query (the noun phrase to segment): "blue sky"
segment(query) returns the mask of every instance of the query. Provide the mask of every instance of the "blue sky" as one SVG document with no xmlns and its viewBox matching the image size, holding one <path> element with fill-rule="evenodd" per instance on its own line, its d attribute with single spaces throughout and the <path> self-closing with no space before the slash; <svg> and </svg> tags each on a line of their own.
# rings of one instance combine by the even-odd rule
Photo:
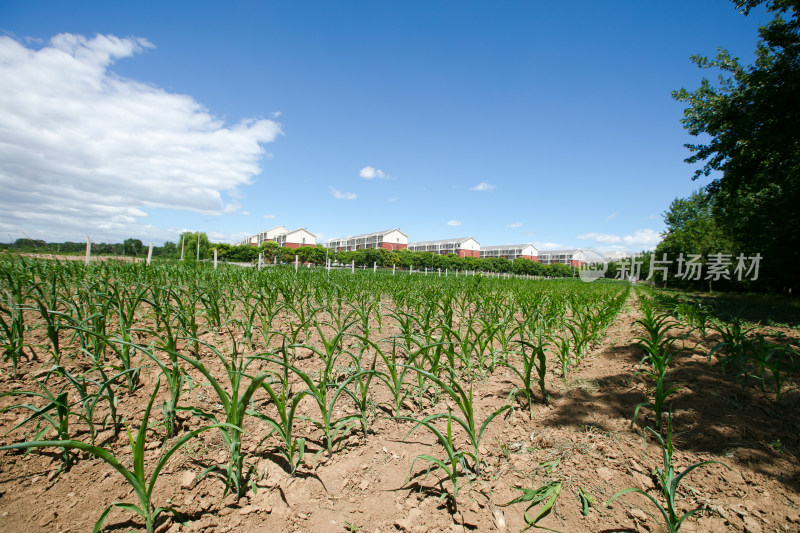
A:
<svg viewBox="0 0 800 533">
<path fill-rule="evenodd" d="M 682 105 L 670 99 L 671 90 L 697 87 L 704 73 L 689 61 L 692 54 L 714 55 L 721 46 L 750 64 L 759 28 L 769 17 L 761 9 L 743 17 L 729 0 L 678 1 L 338 2 L 51 2 L 4 0 L 0 5 L 0 79 L 0 123 L 0 239 L 28 236 L 53 240 L 121 241 L 129 236 L 152 242 L 175 241 L 182 230 L 204 230 L 215 241 L 231 242 L 274 226 L 305 227 L 325 239 L 398 227 L 414 241 L 474 235 L 482 244 L 533 242 L 541 248 L 568 247 L 637 250 L 655 246 L 668 204 L 705 183 L 692 182 L 684 143 L 694 141 L 681 127 Z"/>
</svg>

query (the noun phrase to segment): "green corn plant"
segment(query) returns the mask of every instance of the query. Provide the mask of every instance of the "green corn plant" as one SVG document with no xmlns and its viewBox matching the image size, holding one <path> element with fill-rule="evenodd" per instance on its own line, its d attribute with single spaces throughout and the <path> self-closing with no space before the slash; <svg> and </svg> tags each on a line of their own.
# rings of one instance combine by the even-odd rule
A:
<svg viewBox="0 0 800 533">
<path fill-rule="evenodd" d="M 379 379 L 388 387 L 392 402 L 390 408 L 395 417 L 399 414 L 406 399 L 409 395 L 409 390 L 406 386 L 406 375 L 408 372 L 408 366 L 403 365 L 398 355 L 397 344 L 397 340 L 393 338 L 392 342 L 391 353 L 386 352 L 376 343 L 372 341 L 366 342 L 373 348 L 383 361 L 386 367 L 386 371 L 379 374 Z"/>
<path fill-rule="evenodd" d="M 638 417 L 640 409 L 644 407 L 652 409 L 653 411 L 657 427 L 661 428 L 663 424 L 663 417 L 665 413 L 665 403 L 668 397 L 677 391 L 682 390 L 680 386 L 669 387 L 666 383 L 666 379 L 672 370 L 667 370 L 662 374 L 657 375 L 652 373 L 647 373 L 655 382 L 655 386 L 652 392 L 652 400 L 637 404 L 634 413 L 632 422 L 636 421 Z"/>
<path fill-rule="evenodd" d="M 121 378 L 126 378 L 131 373 L 138 373 L 141 368 L 133 367 L 109 376 L 103 368 L 92 368 L 87 374 L 97 372 L 101 378 L 95 379 L 85 375 L 77 377 L 72 375 L 65 369 L 61 368 L 60 371 L 64 377 L 70 381 L 79 393 L 84 406 L 84 411 L 88 420 L 94 421 L 97 406 L 102 400 L 107 405 L 108 411 L 107 415 L 100 421 L 105 429 L 108 425 L 106 421 L 110 421 L 114 437 L 118 435 L 121 425 L 121 419 L 117 411 L 117 400 L 116 389 L 117 381 Z M 92 393 L 89 392 L 89 385 L 96 387 L 96 391 Z M 117 370 L 113 366 L 111 370 Z M 94 445 L 94 433 L 92 442 Z"/>
<path fill-rule="evenodd" d="M 333 455 L 335 446 L 340 442 L 353 426 L 359 422 L 360 414 L 345 415 L 337 419 L 333 416 L 336 403 L 343 394 L 348 395 L 345 391 L 351 382 L 372 371 L 358 371 L 346 378 L 340 383 L 331 380 L 330 373 L 323 371 L 319 372 L 316 383 L 309 374 L 282 360 L 266 357 L 262 359 L 279 365 L 287 369 L 306 384 L 305 394 L 312 398 L 316 403 L 320 412 L 320 420 L 305 418 L 320 429 L 323 434 L 324 445 L 329 455 Z M 313 350 L 317 350 L 307 345 L 302 346 Z M 329 389 L 334 389 L 330 393 Z"/>
<path fill-rule="evenodd" d="M 1 340 L 3 348 L 4 360 L 12 362 L 12 376 L 16 379 L 19 360 L 24 353 L 25 343 L 25 327 L 23 299 L 23 288 L 21 282 L 12 278 L 11 274 L 7 272 L 9 286 L 14 287 L 13 292 L 3 288 L 3 301 L 0 301 L 0 325 L 2 336 Z"/>
<path fill-rule="evenodd" d="M 71 385 L 73 390 L 78 396 L 78 400 L 72 404 L 82 406 L 81 418 L 88 423 L 92 444 L 95 444 L 96 430 L 95 413 L 99 403 L 104 400 L 108 407 L 108 413 L 99 422 L 105 430 L 109 420 L 115 438 L 120 428 L 120 419 L 117 414 L 117 401 L 115 387 L 117 380 L 124 376 L 124 372 L 114 375 L 109 378 L 103 368 L 93 368 L 80 375 L 74 375 L 62 366 L 55 366 L 48 373 L 48 378 L 52 375 L 64 378 L 67 382 L 62 390 L 66 389 L 66 385 Z M 101 379 L 95 379 L 89 376 L 97 372 Z M 65 435 L 58 438 L 67 439 L 69 435 Z M 36 436 L 37 440 L 42 436 Z M 92 388 L 96 389 L 93 393 Z"/>
<path fill-rule="evenodd" d="M 744 368 L 747 361 L 749 344 L 747 336 L 754 328 L 748 328 L 746 329 L 742 327 L 742 323 L 738 318 L 728 323 L 723 322 L 712 325 L 712 329 L 720 335 L 721 339 L 711 350 L 708 355 L 709 359 L 716 353 L 724 351 L 724 355 L 718 355 L 719 360 L 722 368 L 722 372 L 725 373 L 731 368 L 736 372 L 741 372 Z"/>
<path fill-rule="evenodd" d="M 431 429 L 431 423 L 439 419 L 446 418 L 450 421 L 455 421 L 465 432 L 472 450 L 463 452 L 462 458 L 470 457 L 473 463 L 470 468 L 476 476 L 481 474 L 483 466 L 483 459 L 480 453 L 480 442 L 484 432 L 490 422 L 501 413 L 510 408 L 510 405 L 504 405 L 487 416 L 479 427 L 476 421 L 472 388 L 472 384 L 466 389 L 459 384 L 452 372 L 448 383 L 436 376 L 415 367 L 407 367 L 415 372 L 424 374 L 426 378 L 435 383 L 446 393 L 460 411 L 460 415 L 453 415 L 450 411 L 446 413 L 437 413 L 418 419 L 411 417 L 395 417 L 401 419 L 417 422 L 408 435 L 421 426 Z"/>
<path fill-rule="evenodd" d="M 785 345 L 774 345 L 776 346 L 769 350 L 764 358 L 764 365 L 770 372 L 775 388 L 776 402 L 780 402 L 784 391 L 784 387 L 790 372 L 796 369 L 798 359 L 800 359 L 800 354 Z M 787 365 L 787 358 L 789 364 Z"/>
<path fill-rule="evenodd" d="M 379 373 L 376 371 L 377 353 L 373 356 L 372 362 L 368 369 L 362 368 L 362 360 L 367 350 L 364 349 L 359 357 L 353 359 L 356 364 L 356 372 L 361 374 L 358 379 L 353 380 L 354 385 L 353 390 L 346 388 L 344 390 L 345 394 L 349 396 L 355 405 L 358 412 L 362 430 L 365 437 L 368 433 L 368 413 L 374 404 L 370 395 L 371 385 L 373 378 Z"/>
<path fill-rule="evenodd" d="M 494 320 L 489 320 L 479 317 L 478 321 L 481 331 L 475 335 L 475 349 L 478 365 L 482 372 L 487 373 L 492 373 L 496 365 L 495 357 L 496 353 L 492 348 L 499 331 L 505 325 Z M 488 354 L 490 361 L 485 361 Z"/>
<path fill-rule="evenodd" d="M 82 342 L 82 350 L 91 357 L 96 367 L 105 365 L 106 340 L 108 336 L 106 330 L 112 310 L 111 305 L 112 301 L 108 294 L 99 291 L 90 286 L 86 288 L 86 292 L 82 294 L 84 315 L 79 324 L 82 330 L 89 331 L 92 335 L 78 335 Z"/>
<path fill-rule="evenodd" d="M 533 343 L 524 339 L 524 332 L 520 329 L 518 342 L 520 346 L 519 353 L 522 359 L 522 370 L 509 362 L 504 365 L 517 375 L 522 383 L 522 387 L 513 389 L 510 398 L 510 403 L 520 393 L 527 401 L 528 412 L 531 419 L 533 415 L 532 404 L 534 394 L 533 389 L 538 377 L 538 383 L 542 398 L 546 404 L 549 400 L 549 395 L 547 394 L 545 381 L 546 375 L 546 359 L 545 348 L 550 343 L 543 341 L 540 334 L 537 342 Z M 536 370 L 536 378 L 533 377 Z"/>
<path fill-rule="evenodd" d="M 420 454 L 413 459 L 404 486 L 410 481 L 415 464 L 419 460 L 426 461 L 428 465 L 423 480 L 431 473 L 439 470 L 444 473 L 453 485 L 453 490 L 450 494 L 442 487 L 441 499 L 449 496 L 449 500 L 454 511 L 457 510 L 457 498 L 459 490 L 459 477 L 463 474 L 470 484 L 474 478 L 467 465 L 464 451 L 457 450 L 452 435 L 452 413 L 448 410 L 447 414 L 441 416 L 447 420 L 446 430 L 444 434 L 427 419 L 417 420 L 410 417 L 395 417 L 399 419 L 407 420 L 418 423 L 406 434 L 406 438 L 420 425 L 425 427 L 433 433 L 444 449 L 446 456 L 444 460 L 428 454 Z"/>
<path fill-rule="evenodd" d="M 551 513 L 555 506 L 562 489 L 563 482 L 558 480 L 550 481 L 535 489 L 535 481 L 538 470 L 543 469 L 549 474 L 557 467 L 559 460 L 546 463 L 541 463 L 534 472 L 532 479 L 532 484 L 530 489 L 514 487 L 523 494 L 505 504 L 501 504 L 501 506 L 507 506 L 522 502 L 528 503 L 528 506 L 524 512 L 524 519 L 527 525 L 523 530 L 524 531 L 532 527 L 552 531 L 557 531 L 539 525 L 539 522 Z M 543 505 L 534 516 L 529 516 L 528 512 L 534 507 L 543 503 Z"/>
<path fill-rule="evenodd" d="M 655 384 L 652 394 L 652 400 L 638 404 L 634 412 L 633 419 L 634 423 L 642 407 L 650 407 L 654 412 L 657 428 L 662 428 L 665 403 L 668 397 L 681 388 L 667 386 L 667 378 L 672 371 L 668 368 L 674 354 L 672 347 L 676 339 L 667 337 L 667 333 L 675 327 L 675 323 L 668 321 L 672 318 L 668 315 L 656 315 L 652 307 L 648 304 L 642 305 L 643 318 L 635 321 L 645 329 L 644 335 L 636 337 L 637 343 L 645 352 L 640 364 L 648 363 L 649 367 L 644 372 Z"/>
<path fill-rule="evenodd" d="M 200 433 L 226 424 L 204 426 L 184 435 L 160 457 L 148 479 L 146 475 L 144 463 L 146 436 L 150 413 L 160 385 L 159 380 L 147 406 L 135 440 L 128 427 L 128 435 L 133 458 L 133 471 L 126 468 L 110 450 L 75 440 L 36 440 L 0 447 L 0 450 L 14 450 L 53 447 L 58 447 L 67 450 L 76 449 L 86 452 L 103 461 L 120 473 L 134 491 L 138 499 L 138 505 L 131 503 L 115 502 L 105 509 L 93 527 L 94 533 L 99 532 L 109 513 L 115 507 L 137 513 L 145 521 L 145 528 L 148 533 L 154 533 L 157 518 L 165 511 L 178 515 L 177 511 L 170 507 L 154 507 L 152 496 L 157 479 L 170 457 L 188 441 Z"/>
<path fill-rule="evenodd" d="M 568 320 L 565 324 L 566 329 L 570 330 L 575 357 L 575 367 L 579 365 L 586 353 L 592 336 L 590 329 L 590 323 L 588 315 L 583 315 L 579 313 Z"/>
<path fill-rule="evenodd" d="M 218 333 L 221 329 L 225 322 L 223 319 L 223 313 L 219 302 L 223 299 L 221 292 L 217 286 L 208 287 L 198 295 L 203 306 L 203 313 L 207 325 L 213 331 Z"/>
<path fill-rule="evenodd" d="M 656 315 L 654 309 L 648 303 L 641 305 L 643 317 L 634 322 L 644 328 L 644 334 L 636 337 L 637 343 L 646 353 L 645 357 L 649 356 L 652 362 L 653 359 L 662 359 L 665 355 L 672 352 L 671 347 L 677 339 L 668 337 L 667 333 L 678 325 L 672 321 L 672 317 L 668 314 Z"/>
<path fill-rule="evenodd" d="M 261 290 L 256 292 L 254 296 L 258 303 L 257 317 L 260 322 L 260 327 L 258 331 L 261 335 L 263 339 L 265 348 L 269 349 L 273 338 L 280 336 L 280 332 L 276 330 L 275 323 L 276 318 L 283 309 L 282 303 L 278 302 L 274 293 L 265 290 Z"/>
<path fill-rule="evenodd" d="M 241 304 L 241 318 L 234 318 L 230 321 L 238 325 L 247 347 L 251 350 L 253 349 L 253 343 L 256 327 L 256 320 L 258 317 L 260 308 L 257 301 L 252 300 L 250 292 L 238 297 L 238 300 Z"/>
<path fill-rule="evenodd" d="M 383 406 L 392 411 L 393 416 L 397 416 L 401 411 L 406 400 L 410 394 L 410 388 L 406 385 L 410 380 L 407 376 L 412 368 L 416 368 L 417 359 L 421 358 L 421 354 L 425 353 L 430 349 L 438 350 L 439 348 L 448 346 L 448 343 L 440 342 L 421 346 L 414 350 L 407 352 L 404 365 L 398 352 L 398 343 L 396 338 L 384 341 L 391 342 L 391 354 L 377 343 L 362 337 L 365 347 L 371 347 L 381 359 L 386 367 L 385 371 L 376 372 L 375 376 L 388 387 L 391 399 L 391 404 Z M 418 383 L 418 390 L 421 392 L 426 388 L 425 375 Z M 434 390 L 434 397 L 438 396 L 438 391 Z M 437 367 L 431 370 L 438 370 Z"/>
<path fill-rule="evenodd" d="M 169 400 L 162 405 L 165 426 L 168 438 L 173 436 L 176 430 L 176 414 L 185 383 L 191 385 L 191 378 L 180 364 L 181 357 L 178 345 L 181 338 L 180 331 L 173 323 L 172 307 L 169 303 L 169 295 L 160 302 L 150 302 L 155 312 L 156 318 L 156 331 L 146 331 L 153 334 L 156 339 L 153 345 L 167 354 L 170 362 L 164 362 L 150 349 L 138 348 L 157 365 L 164 376 L 169 388 Z M 127 344 L 123 341 L 117 342 L 122 345 Z"/>
<path fill-rule="evenodd" d="M 44 382 L 35 381 L 42 392 L 18 390 L 1 393 L 0 397 L 9 396 L 23 396 L 43 399 L 46 403 L 42 406 L 22 403 L 13 405 L 3 408 L 0 412 L 4 412 L 14 409 L 26 409 L 32 413 L 8 431 L 13 431 L 31 422 L 35 422 L 34 433 L 34 440 L 39 440 L 51 431 L 55 431 L 58 440 L 68 440 L 71 436 L 70 418 L 74 417 L 86 422 L 90 429 L 90 433 L 93 437 L 95 432 L 92 420 L 84 414 L 83 410 L 77 411 L 72 410 L 75 405 L 83 405 L 83 398 L 75 402 L 69 402 L 69 381 L 65 383 L 56 391 L 51 391 L 47 384 L 49 379 L 58 369 L 52 369 L 46 376 Z M 62 464 L 58 472 L 69 470 L 73 463 L 73 459 L 68 449 L 64 448 L 62 456 Z"/>
<path fill-rule="evenodd" d="M 580 502 L 582 508 L 581 512 L 583 516 L 588 516 L 590 508 L 594 505 L 594 497 L 587 491 L 582 487 L 578 487 L 577 495 Z"/>
<path fill-rule="evenodd" d="M 266 390 L 273 404 L 277 408 L 278 420 L 261 412 L 258 417 L 269 424 L 281 439 L 280 453 L 286 459 L 290 475 L 294 476 L 303 459 L 305 451 L 305 439 L 294 437 L 294 425 L 297 407 L 307 392 L 303 391 L 294 394 L 289 383 L 283 379 L 279 379 L 280 389 L 276 392 L 275 384 L 265 380 L 261 386 Z M 272 432 L 261 440 L 266 440 Z M 290 365 L 287 360 L 286 365 Z"/>
<path fill-rule="evenodd" d="M 668 533 L 677 533 L 686 519 L 691 517 L 704 507 L 700 506 L 681 515 L 676 502 L 680 485 L 684 478 L 695 469 L 711 464 L 718 464 L 730 469 L 727 465 L 716 461 L 704 461 L 693 464 L 676 473 L 672 460 L 673 452 L 671 416 L 667 423 L 666 440 L 658 432 L 649 427 L 644 432 L 650 431 L 661 446 L 663 459 L 663 466 L 655 469 L 653 473 L 659 482 L 659 488 L 664 504 L 654 496 L 638 488 L 632 488 L 624 489 L 616 493 L 604 504 L 607 508 L 615 499 L 626 494 L 633 493 L 643 495 L 656 507 L 662 520 L 662 524 Z"/>
<path fill-rule="evenodd" d="M 199 334 L 198 310 L 197 304 L 200 299 L 201 290 L 196 287 L 170 287 L 169 294 L 176 304 L 175 313 L 177 320 L 178 327 L 185 335 L 189 340 L 195 356 L 199 356 L 200 344 L 198 340 Z"/>
<path fill-rule="evenodd" d="M 122 309 L 118 307 L 119 337 L 111 337 L 107 340 L 107 344 L 117 356 L 119 364 L 111 366 L 125 374 L 129 393 L 133 393 L 139 384 L 140 373 L 139 368 L 134 366 L 133 359 L 135 357 L 137 350 L 132 334 L 133 330 L 133 321 L 132 317 L 126 315 Z M 115 342 L 118 338 L 119 342 Z"/>
<path fill-rule="evenodd" d="M 42 282 L 33 286 L 34 300 L 37 308 L 45 324 L 45 331 L 51 345 L 51 353 L 54 365 L 61 365 L 61 355 L 59 335 L 59 331 L 62 317 L 68 318 L 64 314 L 57 311 L 59 301 L 56 289 L 57 278 L 53 277 L 48 291 Z"/>
<path fill-rule="evenodd" d="M 562 335 L 553 335 L 549 338 L 551 343 L 556 349 L 555 353 L 561 365 L 561 372 L 562 378 L 566 379 L 567 376 L 572 365 L 571 352 L 572 354 L 571 339 L 570 334 L 565 331 Z"/>
<path fill-rule="evenodd" d="M 249 469 L 245 463 L 241 440 L 243 424 L 246 416 L 253 416 L 269 422 L 269 420 L 256 411 L 249 408 L 253 396 L 262 386 L 270 375 L 270 372 L 262 372 L 254 376 L 247 375 L 248 366 L 256 359 L 251 357 L 245 357 L 240 353 L 234 339 L 229 358 L 224 355 L 214 346 L 203 341 L 198 341 L 211 350 L 224 367 L 227 383 L 223 383 L 216 379 L 208 369 L 200 360 L 185 354 L 177 353 L 179 357 L 200 372 L 215 392 L 224 412 L 226 425 L 220 427 L 221 436 L 230 453 L 226 474 L 227 487 L 233 490 L 239 498 L 246 492 Z M 218 421 L 215 414 L 196 407 L 179 407 L 178 410 L 186 410 L 217 425 Z M 244 391 L 240 390 L 246 383 Z M 225 385 L 230 389 L 229 393 Z"/>
<path fill-rule="evenodd" d="M 758 334 L 753 338 L 747 340 L 748 346 L 748 367 L 741 380 L 745 381 L 749 378 L 753 378 L 759 383 L 762 390 L 766 390 L 767 378 L 766 374 L 767 368 L 767 361 L 771 356 L 773 351 L 781 347 L 780 345 L 767 341 L 762 334 Z"/>
</svg>

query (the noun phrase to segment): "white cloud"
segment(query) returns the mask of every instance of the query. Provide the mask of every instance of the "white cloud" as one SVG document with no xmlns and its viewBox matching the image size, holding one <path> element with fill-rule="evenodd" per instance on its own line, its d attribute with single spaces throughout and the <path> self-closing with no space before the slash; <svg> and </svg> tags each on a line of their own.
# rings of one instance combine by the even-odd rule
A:
<svg viewBox="0 0 800 533">
<path fill-rule="evenodd" d="M 575 238 L 585 240 L 594 240 L 600 243 L 616 243 L 621 242 L 622 238 L 618 235 L 598 233 L 596 232 L 593 232 L 581 235 L 580 235 Z"/>
<path fill-rule="evenodd" d="M 244 216 L 250 216 L 250 212 L 248 211 L 242 211 L 241 215 L 242 214 Z"/>
<path fill-rule="evenodd" d="M 633 235 L 628 235 L 622 238 L 622 241 L 627 245 L 632 247 L 650 249 L 655 247 L 661 240 L 660 234 L 651 229 L 642 229 L 634 232 Z"/>
<path fill-rule="evenodd" d="M 604 219 L 607 221 L 614 219 L 618 214 L 617 212 L 613 212 Z"/>
<path fill-rule="evenodd" d="M 266 214 L 262 216 L 264 217 L 262 218 L 267 219 L 275 219 L 276 217 L 276 215 L 272 214 Z"/>
<path fill-rule="evenodd" d="M 451 220 L 447 222 L 448 227 L 449 226 L 456 226 L 454 227 L 461 226 L 463 222 L 455 220 Z"/>
<path fill-rule="evenodd" d="M 523 226 L 524 225 L 520 222 L 513 222 L 515 223 L 511 223 L 506 226 L 508 228 L 519 228 Z"/>
<path fill-rule="evenodd" d="M 367 179 L 376 179 L 374 178 L 383 179 L 388 179 L 389 176 L 379 169 L 370 166 L 366 166 L 360 170 L 360 177 Z"/>
<path fill-rule="evenodd" d="M 651 229 L 642 229 L 636 230 L 633 234 L 623 236 L 593 232 L 577 236 L 576 239 L 587 240 L 593 240 L 598 243 L 610 245 L 611 244 L 620 244 L 632 249 L 652 249 L 660 242 L 661 238 L 658 232 Z"/>
<path fill-rule="evenodd" d="M 343 192 L 338 190 L 332 186 L 329 187 L 333 195 L 333 197 L 337 199 L 354 200 L 357 198 L 357 194 L 350 192 Z"/>
<path fill-rule="evenodd" d="M 387 202 L 391 203 L 395 203 L 398 199 L 397 197 L 392 197 L 387 200 Z"/>
<path fill-rule="evenodd" d="M 496 187 L 486 182 L 481 182 L 481 183 L 475 186 L 470 188 L 470 190 L 475 191 L 490 191 L 492 190 Z"/>
<path fill-rule="evenodd" d="M 147 83 L 120 77 L 109 69 L 116 60 L 130 57 L 154 46 L 144 39 L 97 35 L 90 39 L 78 35 L 60 34 L 41 47 L 30 48 L 8 37 L 0 36 L 0 79 L 4 80 L 0 97 L 0 221 L 0 227 L 7 232 L 36 234 L 54 240 L 79 238 L 88 233 L 96 240 L 121 239 L 134 235 L 149 238 L 174 238 L 173 230 L 153 228 L 139 220 L 147 216 L 146 208 L 182 209 L 213 215 L 234 212 L 242 207 L 235 201 L 226 201 L 223 196 L 236 197 L 238 187 L 249 185 L 261 170 L 260 161 L 265 154 L 262 144 L 273 141 L 281 132 L 279 124 L 270 120 L 246 120 L 227 126 L 190 96 L 171 93 Z"/>
</svg>

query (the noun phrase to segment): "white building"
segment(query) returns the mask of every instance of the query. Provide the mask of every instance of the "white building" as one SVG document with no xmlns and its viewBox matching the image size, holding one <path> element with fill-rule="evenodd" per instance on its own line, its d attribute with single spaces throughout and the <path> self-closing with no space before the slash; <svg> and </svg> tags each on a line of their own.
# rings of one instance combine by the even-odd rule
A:
<svg viewBox="0 0 800 533">
<path fill-rule="evenodd" d="M 327 247 L 337 251 L 350 251 L 370 248 L 375 249 L 399 250 L 407 248 L 408 244 L 408 236 L 396 228 L 394 229 L 333 239 L 327 240 Z"/>
<path fill-rule="evenodd" d="M 316 246 L 316 235 L 304 228 L 298 228 L 285 234 L 277 236 L 276 241 L 282 246 L 292 248 L 298 248 L 302 246 L 309 246 L 313 247 Z"/>
<path fill-rule="evenodd" d="M 558 250 L 539 251 L 539 261 L 543 264 L 553 264 L 560 263 L 577 267 L 585 262 L 579 249 L 564 249 Z"/>
<path fill-rule="evenodd" d="M 538 261 L 538 249 L 533 245 L 529 243 L 525 244 L 514 244 L 504 245 L 480 246 L 480 257 L 485 258 L 500 257 L 513 260 L 518 258 Z"/>
<path fill-rule="evenodd" d="M 303 246 L 316 246 L 316 235 L 304 228 L 300 228 L 290 231 L 285 226 L 277 226 L 277 227 L 264 231 L 238 242 L 237 245 L 242 246 L 259 246 L 265 242 L 269 241 L 273 241 L 284 247 L 297 248 Z"/>
<path fill-rule="evenodd" d="M 440 255 L 455 254 L 462 258 L 467 257 L 480 257 L 480 253 L 481 247 L 479 242 L 471 236 L 466 238 L 445 239 L 439 240 L 414 242 L 408 244 L 408 249 L 415 252 L 428 251 Z"/>
</svg>

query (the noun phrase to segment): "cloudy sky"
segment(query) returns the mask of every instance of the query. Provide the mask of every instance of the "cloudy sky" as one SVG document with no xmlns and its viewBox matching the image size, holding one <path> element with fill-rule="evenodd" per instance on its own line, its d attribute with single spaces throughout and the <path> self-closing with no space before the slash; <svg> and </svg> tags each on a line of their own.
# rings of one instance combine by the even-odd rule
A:
<svg viewBox="0 0 800 533">
<path fill-rule="evenodd" d="M 214 241 L 230 242 L 277 225 L 306 228 L 325 239 L 398 227 L 414 241 L 474 235 L 482 244 L 535 242 L 540 248 L 569 247 L 632 250 L 654 247 L 663 228 L 662 214 L 675 197 L 688 195 L 703 182 L 692 182 L 684 143 L 693 141 L 681 128 L 682 106 L 669 97 L 673 89 L 697 87 L 703 74 L 688 59 L 693 54 L 714 55 L 721 46 L 750 63 L 759 26 L 769 18 L 760 10 L 744 18 L 728 0 L 650 2 L 630 1 L 390 2 L 58 2 L 5 0 L 0 7 L 0 239 L 7 241 L 26 236 L 51 241 L 75 240 L 120 241 L 131 236 L 147 242 L 175 241 L 182 230 L 205 230 Z"/>
</svg>

